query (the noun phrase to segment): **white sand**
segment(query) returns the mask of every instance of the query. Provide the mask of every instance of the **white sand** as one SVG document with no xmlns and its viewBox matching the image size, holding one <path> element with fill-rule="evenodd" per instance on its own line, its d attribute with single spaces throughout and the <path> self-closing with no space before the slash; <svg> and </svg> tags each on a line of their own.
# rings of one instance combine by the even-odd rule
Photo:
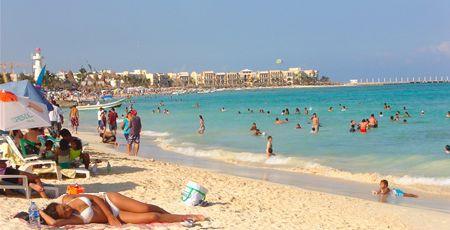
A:
<svg viewBox="0 0 450 230">
<path fill-rule="evenodd" d="M 211 218 L 211 221 L 201 223 L 193 229 L 450 229 L 450 214 L 420 209 L 403 207 L 307 190 L 278 184 L 226 175 L 199 169 L 146 159 L 126 157 L 124 153 L 115 153 L 101 144 L 93 143 L 92 136 L 84 135 L 77 135 L 84 140 L 90 141 L 91 149 L 107 153 L 93 153 L 91 158 L 105 160 L 109 160 L 112 166 L 112 172 L 109 176 L 106 171 L 106 163 L 100 164 L 98 176 L 87 179 L 66 179 L 62 181 L 57 181 L 53 179 L 43 179 L 47 183 L 56 184 L 62 193 L 68 184 L 79 183 L 87 188 L 87 192 L 116 191 L 136 199 L 163 207 L 170 212 L 183 214 L 192 213 L 203 214 Z M 25 229 L 26 225 L 20 221 L 10 219 L 11 215 L 19 211 L 26 211 L 30 201 L 19 195 L 10 194 L 6 197 L 0 195 L 0 229 Z M 210 190 L 206 199 L 214 205 L 207 207 L 188 207 L 181 203 L 180 194 L 189 179 L 200 183 Z M 183 228 L 179 225 L 174 224 L 166 226 L 152 225 L 158 229 Z M 50 201 L 34 198 L 38 205 L 42 207 Z M 98 225 L 93 227 L 107 227 Z M 134 226 L 135 230 L 141 226 Z"/>
</svg>

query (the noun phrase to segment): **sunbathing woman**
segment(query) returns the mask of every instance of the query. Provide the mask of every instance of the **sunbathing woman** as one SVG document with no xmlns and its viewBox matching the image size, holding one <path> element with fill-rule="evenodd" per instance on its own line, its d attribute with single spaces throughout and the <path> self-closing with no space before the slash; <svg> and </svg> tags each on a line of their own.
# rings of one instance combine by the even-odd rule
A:
<svg viewBox="0 0 450 230">
<path fill-rule="evenodd" d="M 76 225 L 94 223 L 107 223 L 114 226 L 120 226 L 122 223 L 127 224 L 145 224 L 157 222 L 162 223 L 166 223 L 181 222 L 186 220 L 201 221 L 205 219 L 203 215 L 179 215 L 171 214 L 157 206 L 140 202 L 115 192 L 108 192 L 97 195 L 80 194 L 76 195 L 65 195 L 62 199 L 62 204 L 56 203 L 49 204 L 45 209 L 40 211 L 40 215 L 48 225 L 55 226 Z"/>
</svg>

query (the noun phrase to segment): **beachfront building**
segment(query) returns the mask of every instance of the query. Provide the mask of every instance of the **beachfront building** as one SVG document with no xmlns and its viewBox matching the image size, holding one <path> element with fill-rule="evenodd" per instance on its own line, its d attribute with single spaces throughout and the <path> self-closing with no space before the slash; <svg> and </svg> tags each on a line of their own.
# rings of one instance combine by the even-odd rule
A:
<svg viewBox="0 0 450 230">
<path fill-rule="evenodd" d="M 241 85 L 248 87 L 254 86 L 253 85 L 256 75 L 253 71 L 248 69 L 244 69 L 239 72 L 240 77 L 240 81 Z"/>
<path fill-rule="evenodd" d="M 184 87 L 189 85 L 191 81 L 190 76 L 188 72 L 180 72 L 176 74 L 176 80 L 180 85 L 180 86 Z"/>
<path fill-rule="evenodd" d="M 225 85 L 226 73 L 224 72 L 218 72 L 220 73 L 216 73 L 214 84 L 215 87 L 224 87 Z"/>
<path fill-rule="evenodd" d="M 192 72 L 190 75 L 190 80 L 191 78 L 195 86 L 199 86 L 201 83 L 201 74 L 200 74 L 196 72 Z"/>
<path fill-rule="evenodd" d="M 60 71 L 56 73 L 56 77 L 61 80 L 63 81 L 66 80 L 65 72 L 64 71 Z"/>
<path fill-rule="evenodd" d="M 284 80 L 284 76 L 283 71 L 279 70 L 270 70 L 269 72 L 270 84 L 274 86 L 281 86 L 285 84 Z"/>
<path fill-rule="evenodd" d="M 164 88 L 165 87 L 170 87 L 170 78 L 168 74 L 164 73 L 155 73 L 154 75 L 153 73 L 150 79 L 150 82 L 151 86 L 156 87 Z"/>
<path fill-rule="evenodd" d="M 224 85 L 226 87 L 236 87 L 241 86 L 240 83 L 240 76 L 238 72 L 227 72 L 225 76 L 225 80 Z"/>
<path fill-rule="evenodd" d="M 260 71 L 258 72 L 256 77 L 257 81 L 255 82 L 255 86 L 270 86 L 271 84 L 271 79 L 269 73 L 269 71 Z"/>
<path fill-rule="evenodd" d="M 215 82 L 216 75 L 214 71 L 204 71 L 201 73 L 201 77 L 203 84 L 203 86 L 207 87 L 211 87 L 214 86 L 214 82 Z"/>
</svg>

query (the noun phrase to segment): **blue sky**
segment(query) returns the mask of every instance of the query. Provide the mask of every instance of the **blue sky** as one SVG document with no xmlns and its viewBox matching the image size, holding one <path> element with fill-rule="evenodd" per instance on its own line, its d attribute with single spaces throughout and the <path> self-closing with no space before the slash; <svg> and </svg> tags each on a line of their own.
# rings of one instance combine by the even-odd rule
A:
<svg viewBox="0 0 450 230">
<path fill-rule="evenodd" d="M 235 0 L 221 1 L 206 0 L 180 1 L 70 1 L 0 0 L 1 16 L 0 39 L 0 58 L 1 62 L 12 61 L 30 64 L 30 55 L 36 47 L 41 47 L 48 69 L 55 72 L 61 70 L 77 70 L 88 62 L 97 69 L 129 70 L 144 68 L 152 72 L 193 71 L 213 70 L 218 71 L 238 71 L 245 68 L 254 70 L 281 69 L 292 67 L 313 68 L 337 81 L 346 81 L 355 77 L 414 76 L 450 76 L 450 0 L 422 1 L 418 0 L 340 1 L 271 1 L 253 0 L 239 1 Z M 274 64 L 277 58 L 283 59 L 284 63 L 280 65 Z"/>
</svg>

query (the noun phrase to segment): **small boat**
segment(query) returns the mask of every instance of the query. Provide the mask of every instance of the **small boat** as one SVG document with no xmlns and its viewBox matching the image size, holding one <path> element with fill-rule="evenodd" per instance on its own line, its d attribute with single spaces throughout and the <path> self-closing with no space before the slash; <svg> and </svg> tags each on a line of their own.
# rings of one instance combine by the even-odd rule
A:
<svg viewBox="0 0 450 230">
<path fill-rule="evenodd" d="M 77 106 L 77 109 L 80 110 L 95 110 L 101 108 L 105 108 L 120 107 L 122 103 L 127 99 L 125 97 L 114 102 L 107 103 L 101 104 L 100 103 L 93 105 L 85 105 Z"/>
</svg>

